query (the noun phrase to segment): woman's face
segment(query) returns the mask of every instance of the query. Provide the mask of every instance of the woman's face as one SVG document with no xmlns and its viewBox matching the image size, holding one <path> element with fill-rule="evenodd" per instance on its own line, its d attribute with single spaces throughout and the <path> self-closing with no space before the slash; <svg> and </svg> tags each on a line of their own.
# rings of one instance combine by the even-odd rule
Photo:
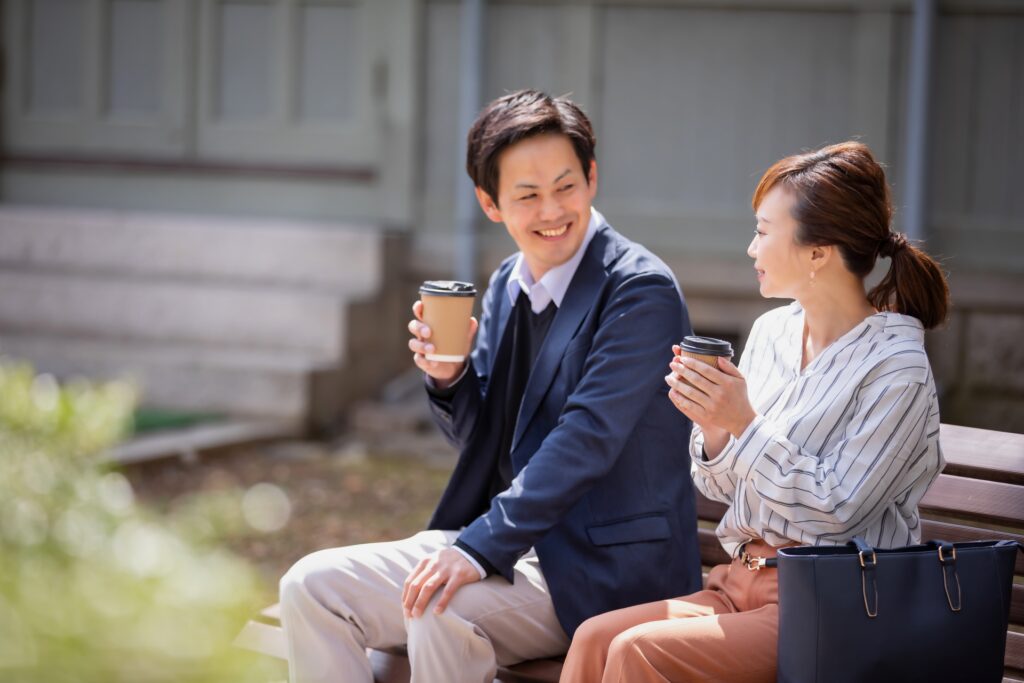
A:
<svg viewBox="0 0 1024 683">
<path fill-rule="evenodd" d="M 811 284 L 810 252 L 812 248 L 798 245 L 795 238 L 797 225 L 791 211 L 797 199 L 784 187 L 778 186 L 767 193 L 756 210 L 755 234 L 747 250 L 748 255 L 754 260 L 761 295 L 767 298 L 798 298 L 802 290 Z"/>
</svg>

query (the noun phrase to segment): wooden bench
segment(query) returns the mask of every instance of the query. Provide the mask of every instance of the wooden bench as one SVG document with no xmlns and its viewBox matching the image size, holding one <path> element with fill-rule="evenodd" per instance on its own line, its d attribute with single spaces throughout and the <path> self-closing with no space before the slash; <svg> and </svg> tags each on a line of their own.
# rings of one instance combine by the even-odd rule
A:
<svg viewBox="0 0 1024 683">
<path fill-rule="evenodd" d="M 1024 543 L 1024 435 L 947 425 L 942 425 L 940 439 L 947 466 L 922 500 L 923 539 L 941 539 L 955 542 L 982 539 L 1009 539 Z M 1017 554 L 1005 659 L 1004 683 L 1024 680 L 1024 555 Z M 260 619 L 250 622 L 239 636 L 237 645 L 273 656 L 285 658 L 284 638 L 279 625 L 276 605 L 262 612 Z M 700 555 L 705 569 L 729 560 L 713 532 L 725 510 L 725 505 L 698 497 Z M 535 660 L 499 670 L 497 681 L 504 683 L 556 683 L 561 667 L 560 660 Z M 408 661 L 400 655 L 371 652 L 378 682 L 408 681 Z"/>
</svg>

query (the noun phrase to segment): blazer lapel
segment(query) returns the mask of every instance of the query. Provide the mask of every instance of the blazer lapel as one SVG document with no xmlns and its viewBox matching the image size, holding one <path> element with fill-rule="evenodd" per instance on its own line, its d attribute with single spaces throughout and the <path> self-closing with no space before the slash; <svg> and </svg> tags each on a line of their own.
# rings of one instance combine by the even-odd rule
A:
<svg viewBox="0 0 1024 683">
<path fill-rule="evenodd" d="M 518 415 L 511 450 L 514 452 L 552 383 L 558 366 L 568 346 L 586 315 L 593 305 L 596 293 L 605 277 L 604 259 L 608 238 L 608 229 L 602 229 L 594 237 L 581 261 L 542 345 L 530 374 Z"/>
<path fill-rule="evenodd" d="M 489 378 L 493 375 L 493 367 L 499 352 L 499 348 L 511 313 L 511 307 L 507 291 L 507 283 L 511 273 L 511 266 L 506 273 L 496 281 L 497 310 L 494 316 L 494 321 L 492 325 L 494 332 L 489 334 L 488 344 L 489 348 L 488 366 L 485 370 Z"/>
</svg>

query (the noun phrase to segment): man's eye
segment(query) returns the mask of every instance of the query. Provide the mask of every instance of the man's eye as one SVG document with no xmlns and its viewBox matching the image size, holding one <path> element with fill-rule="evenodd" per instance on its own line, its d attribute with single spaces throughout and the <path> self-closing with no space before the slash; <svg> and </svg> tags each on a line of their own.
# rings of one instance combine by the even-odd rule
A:
<svg viewBox="0 0 1024 683">
<path fill-rule="evenodd" d="M 560 191 L 564 192 L 569 190 L 573 188 L 575 184 L 569 184 L 560 188 Z"/>
<path fill-rule="evenodd" d="M 522 201 L 529 200 L 534 198 L 538 195 L 534 194 L 530 194 L 520 197 L 519 200 Z"/>
</svg>

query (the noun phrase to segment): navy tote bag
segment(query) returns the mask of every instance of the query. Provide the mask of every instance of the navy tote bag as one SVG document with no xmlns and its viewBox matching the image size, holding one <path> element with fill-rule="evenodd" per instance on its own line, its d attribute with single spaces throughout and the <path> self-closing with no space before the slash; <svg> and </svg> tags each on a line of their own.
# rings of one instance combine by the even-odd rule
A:
<svg viewBox="0 0 1024 683">
<path fill-rule="evenodd" d="M 867 681 L 1000 683 L 1003 677 L 1005 644 L 1017 543 L 1013 541 L 984 541 L 961 543 L 934 541 L 921 545 L 894 549 L 873 549 L 858 537 L 845 546 L 827 547 L 802 546 L 781 549 L 778 553 L 779 609 L 778 683 L 863 683 Z"/>
</svg>

